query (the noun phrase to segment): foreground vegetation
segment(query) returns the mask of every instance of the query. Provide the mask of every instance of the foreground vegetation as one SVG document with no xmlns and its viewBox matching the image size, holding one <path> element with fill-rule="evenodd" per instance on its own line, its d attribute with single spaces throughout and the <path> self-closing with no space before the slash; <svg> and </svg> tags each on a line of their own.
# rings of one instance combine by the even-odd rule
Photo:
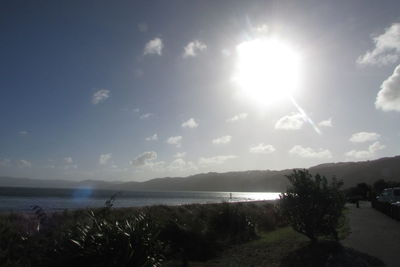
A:
<svg viewBox="0 0 400 267">
<path fill-rule="evenodd" d="M 340 189 L 342 183 L 333 178 L 330 183 L 325 177 L 313 176 L 305 170 L 297 170 L 287 177 L 291 184 L 278 202 L 252 202 L 242 203 L 198 204 L 178 206 L 154 206 L 139 208 L 126 208 L 112 209 L 115 195 L 107 201 L 104 208 L 91 210 L 66 211 L 59 213 L 48 214 L 38 206 L 32 207 L 33 214 L 4 214 L 0 216 L 0 266 L 162 266 L 269 266 L 382 266 L 380 261 L 341 246 L 338 240 L 345 237 L 346 231 L 344 201 L 344 194 Z M 356 265 L 362 261 L 365 265 Z"/>
<path fill-rule="evenodd" d="M 83 266 L 158 266 L 166 262 L 185 264 L 189 261 L 203 261 L 211 258 L 228 245 L 237 244 L 256 239 L 259 232 L 270 231 L 282 225 L 282 221 L 272 203 L 244 203 L 171 206 L 155 206 L 140 208 L 111 209 L 112 204 L 108 203 L 105 208 L 93 210 L 66 211 L 62 213 L 47 214 L 38 207 L 34 207 L 35 214 L 9 214 L 0 216 L 0 266 L 70 266 L 74 265 Z"/>
</svg>

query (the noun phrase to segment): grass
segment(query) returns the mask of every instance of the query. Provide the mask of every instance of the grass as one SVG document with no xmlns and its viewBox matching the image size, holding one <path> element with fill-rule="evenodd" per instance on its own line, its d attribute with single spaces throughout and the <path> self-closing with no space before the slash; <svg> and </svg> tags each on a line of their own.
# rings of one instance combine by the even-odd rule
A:
<svg viewBox="0 0 400 267">
<path fill-rule="evenodd" d="M 311 246 L 308 238 L 296 232 L 291 227 L 284 227 L 268 232 L 259 233 L 259 239 L 242 244 L 228 247 L 215 258 L 205 262 L 190 262 L 188 265 L 198 267 L 215 267 L 219 266 L 240 267 L 244 266 L 249 267 L 260 267 L 264 266 L 273 267 L 322 267 L 329 266 L 352 267 L 384 267 L 383 262 L 378 259 L 352 249 L 343 247 L 339 243 L 325 240 L 320 242 L 315 246 Z M 179 266 L 171 264 L 167 267 Z"/>
<path fill-rule="evenodd" d="M 273 231 L 259 233 L 259 239 L 238 245 L 229 247 L 218 255 L 216 258 L 205 262 L 191 262 L 189 266 L 194 266 L 203 267 L 208 266 L 212 267 L 221 266 L 239 267 L 246 266 L 250 267 L 253 266 L 265 266 L 276 267 L 281 266 L 281 261 L 288 253 L 308 244 L 308 239 L 294 231 L 289 227 L 284 227 Z"/>
</svg>

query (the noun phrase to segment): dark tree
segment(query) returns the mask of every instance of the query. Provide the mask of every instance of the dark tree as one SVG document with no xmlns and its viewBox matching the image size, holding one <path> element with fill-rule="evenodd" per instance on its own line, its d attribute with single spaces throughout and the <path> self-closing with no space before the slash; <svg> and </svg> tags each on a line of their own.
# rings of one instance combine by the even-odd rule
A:
<svg viewBox="0 0 400 267">
<path fill-rule="evenodd" d="M 345 198 L 343 192 L 339 190 L 344 183 L 334 178 L 329 184 L 325 177 L 317 174 L 313 177 L 307 170 L 294 170 L 292 174 L 286 176 L 290 182 L 287 192 L 280 195 L 280 209 L 284 217 L 294 230 L 305 235 L 310 239 L 312 243 L 316 242 L 320 236 L 326 236 L 338 241 L 338 230 L 343 224 L 343 213 L 345 202 Z"/>
</svg>

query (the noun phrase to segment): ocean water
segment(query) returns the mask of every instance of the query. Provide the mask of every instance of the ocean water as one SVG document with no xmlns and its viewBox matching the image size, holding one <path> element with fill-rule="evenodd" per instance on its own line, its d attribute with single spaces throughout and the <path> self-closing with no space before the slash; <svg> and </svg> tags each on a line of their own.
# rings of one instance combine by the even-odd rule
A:
<svg viewBox="0 0 400 267">
<path fill-rule="evenodd" d="M 208 203 L 237 202 L 278 199 L 280 193 L 276 192 L 184 192 L 141 192 L 128 191 L 94 190 L 90 188 L 67 189 L 37 188 L 20 188 L 0 187 L 0 212 L 17 211 L 27 212 L 32 211 L 32 206 L 37 205 L 48 211 L 61 211 L 67 209 L 71 210 L 73 209 L 103 207 L 105 203 L 111 196 L 116 195 L 114 203 L 114 207 L 132 207 L 164 204 L 165 205 L 178 205 L 198 203 L 203 204 Z"/>
</svg>

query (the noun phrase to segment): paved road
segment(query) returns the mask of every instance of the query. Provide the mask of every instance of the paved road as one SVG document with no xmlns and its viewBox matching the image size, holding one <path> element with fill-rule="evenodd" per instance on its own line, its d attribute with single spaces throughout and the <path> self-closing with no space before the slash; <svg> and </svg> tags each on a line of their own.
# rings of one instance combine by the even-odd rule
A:
<svg viewBox="0 0 400 267">
<path fill-rule="evenodd" d="M 356 208 L 355 205 L 349 205 L 349 214 L 351 233 L 343 242 L 344 245 L 376 257 L 380 259 L 385 263 L 387 267 L 400 267 L 400 222 L 393 219 L 380 212 L 377 211 L 372 208 L 369 202 L 360 202 L 360 208 Z"/>
</svg>

